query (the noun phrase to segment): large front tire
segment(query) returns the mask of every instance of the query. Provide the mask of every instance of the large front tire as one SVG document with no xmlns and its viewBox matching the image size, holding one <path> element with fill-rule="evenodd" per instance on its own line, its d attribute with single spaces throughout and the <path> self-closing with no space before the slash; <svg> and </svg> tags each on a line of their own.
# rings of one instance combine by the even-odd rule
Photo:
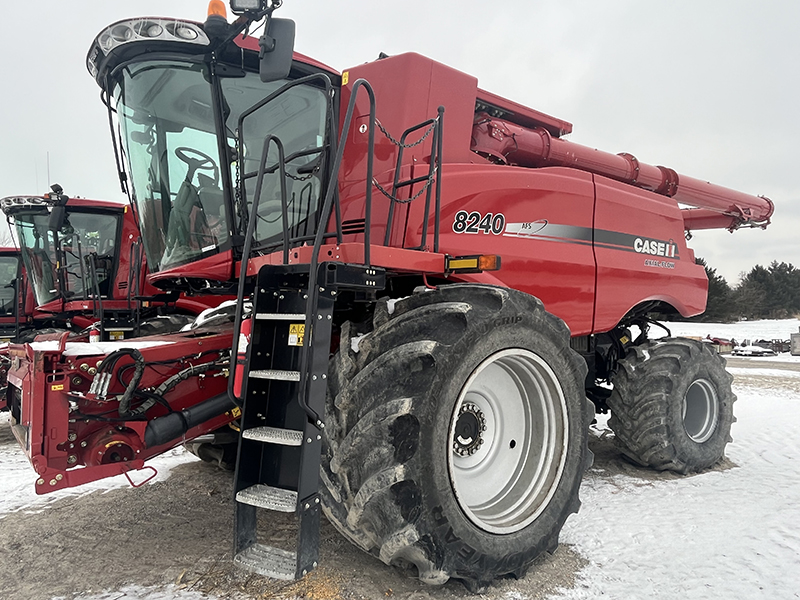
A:
<svg viewBox="0 0 800 600">
<path fill-rule="evenodd" d="M 501 574 L 522 575 L 541 552 L 555 550 L 564 520 L 579 507 L 578 491 L 583 473 L 592 459 L 586 443 L 591 408 L 584 395 L 585 362 L 569 348 L 569 331 L 562 321 L 545 311 L 540 301 L 519 291 L 467 284 L 447 286 L 398 301 L 392 313 L 378 307 L 374 331 L 361 338 L 355 353 L 349 326 L 343 328 L 340 350 L 332 362 L 322 472 L 324 510 L 331 521 L 350 541 L 388 564 L 415 565 L 420 580 L 440 585 L 452 577 L 461 578 L 470 589 L 479 590 Z"/>
<path fill-rule="evenodd" d="M 609 425 L 614 432 L 620 450 L 636 463 L 659 470 L 670 470 L 684 474 L 705 470 L 722 460 L 730 435 L 735 397 L 731 390 L 732 376 L 725 369 L 725 360 L 705 344 L 684 337 L 650 341 L 632 348 L 620 363 L 620 367 L 612 379 L 614 390 L 607 402 L 612 411 Z"/>
</svg>

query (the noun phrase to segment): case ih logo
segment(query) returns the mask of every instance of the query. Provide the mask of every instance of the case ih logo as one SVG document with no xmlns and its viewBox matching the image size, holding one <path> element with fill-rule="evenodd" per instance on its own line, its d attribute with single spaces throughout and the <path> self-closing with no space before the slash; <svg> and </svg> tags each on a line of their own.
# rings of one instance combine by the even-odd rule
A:
<svg viewBox="0 0 800 600">
<path fill-rule="evenodd" d="M 671 240 L 667 242 L 651 239 L 637 237 L 634 241 L 633 246 L 634 250 L 639 253 L 672 258 L 676 258 L 678 248 Z"/>
</svg>

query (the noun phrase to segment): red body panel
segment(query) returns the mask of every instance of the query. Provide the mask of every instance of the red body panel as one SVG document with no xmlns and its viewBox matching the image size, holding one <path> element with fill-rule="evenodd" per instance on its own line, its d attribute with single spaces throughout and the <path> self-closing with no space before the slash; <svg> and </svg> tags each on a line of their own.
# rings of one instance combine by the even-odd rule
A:
<svg viewBox="0 0 800 600">
<path fill-rule="evenodd" d="M 693 253 L 685 246 L 683 216 L 674 199 L 572 168 L 536 168 L 491 164 L 472 151 L 475 100 L 492 102 L 533 126 L 564 133 L 571 125 L 477 90 L 476 79 L 413 53 L 376 61 L 347 71 L 341 106 L 346 106 L 353 83 L 359 78 L 367 79 L 375 91 L 378 120 L 397 140 L 406 128 L 435 116 L 438 105 L 445 106 L 443 148 L 440 252 L 451 255 L 498 254 L 502 259 L 502 270 L 488 274 L 464 275 L 460 279 L 490 282 L 522 290 L 540 298 L 549 310 L 567 322 L 574 336 L 611 330 L 634 306 L 655 300 L 666 302 L 686 316 L 703 311 L 708 286 L 703 268 L 695 265 Z M 366 124 L 368 112 L 367 95 L 361 92 L 339 180 L 344 222 L 364 218 L 367 134 L 361 125 Z M 412 248 L 420 244 L 425 215 L 424 196 L 394 212 L 390 244 Z M 391 184 L 397 156 L 397 147 L 376 131 L 375 179 L 386 188 Z M 503 231 L 455 232 L 454 225 L 460 211 L 484 217 L 502 215 Z M 421 143 L 404 154 L 403 177 L 423 175 L 429 164 L 430 144 Z M 382 244 L 389 201 L 373 190 L 371 243 Z M 432 244 L 433 220 L 429 214 L 428 247 Z M 362 241 L 364 235 L 349 235 L 344 241 Z M 402 194 L 404 199 L 418 192 L 420 185 Z M 409 142 L 419 139 L 421 133 L 410 135 Z M 675 247 L 671 254 L 665 254 L 670 243 Z"/>
<path fill-rule="evenodd" d="M 594 176 L 597 198 L 595 215 L 597 274 L 594 331 L 608 331 L 616 325 L 624 314 L 638 304 L 653 300 L 663 301 L 673 306 L 684 316 L 699 314 L 705 309 L 708 283 L 704 268 L 696 264 L 693 251 L 687 247 L 683 233 L 683 222 L 680 210 L 673 200 L 598 176 Z M 623 235 L 616 239 L 603 240 L 601 232 L 616 232 Z M 651 251 L 651 241 L 657 242 Z"/>
<path fill-rule="evenodd" d="M 226 281 L 232 278 L 232 252 L 228 250 L 193 262 L 188 265 L 181 265 L 147 275 L 148 284 L 154 285 L 161 281 L 169 281 L 178 278 L 193 278 L 220 281 Z"/>
</svg>

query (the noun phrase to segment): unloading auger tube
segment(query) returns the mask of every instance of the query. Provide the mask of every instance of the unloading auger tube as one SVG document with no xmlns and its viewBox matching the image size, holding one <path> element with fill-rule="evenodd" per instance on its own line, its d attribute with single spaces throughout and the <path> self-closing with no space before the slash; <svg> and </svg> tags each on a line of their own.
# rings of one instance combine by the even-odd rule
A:
<svg viewBox="0 0 800 600">
<path fill-rule="evenodd" d="M 774 210 L 774 204 L 766 197 L 754 196 L 679 174 L 670 168 L 643 163 L 628 153 L 612 154 L 554 137 L 546 129 L 539 127 L 530 129 L 480 112 L 475 118 L 472 134 L 472 150 L 496 162 L 527 167 L 563 166 L 573 168 L 600 175 L 669 197 L 679 203 L 698 208 L 682 209 L 686 230 L 721 228 L 733 230 L 741 226 L 766 227 Z"/>
</svg>

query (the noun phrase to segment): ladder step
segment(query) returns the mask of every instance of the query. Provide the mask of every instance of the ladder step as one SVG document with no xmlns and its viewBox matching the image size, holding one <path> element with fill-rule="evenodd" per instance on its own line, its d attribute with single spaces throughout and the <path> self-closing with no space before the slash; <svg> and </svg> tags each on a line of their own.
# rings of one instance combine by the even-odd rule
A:
<svg viewBox="0 0 800 600">
<path fill-rule="evenodd" d="M 276 370 L 266 369 L 268 370 L 252 370 L 248 373 L 251 378 L 276 380 L 291 381 L 300 381 L 300 371 Z"/>
<path fill-rule="evenodd" d="M 303 432 L 295 430 L 283 429 L 271 427 L 259 427 L 246 430 L 242 433 L 243 438 L 268 443 L 290 446 L 298 446 L 302 445 L 303 437 Z"/>
<path fill-rule="evenodd" d="M 276 579 L 289 580 L 295 580 L 297 558 L 296 553 L 256 543 L 234 556 L 234 562 L 242 567 L 258 574 Z"/>
<path fill-rule="evenodd" d="M 236 500 L 242 503 L 271 510 L 290 513 L 295 511 L 297 504 L 297 492 L 295 491 L 272 487 L 264 484 L 256 484 L 238 492 L 236 495 Z"/>
<path fill-rule="evenodd" d="M 255 313 L 255 320 L 270 320 L 293 321 L 305 322 L 306 315 L 302 313 Z"/>
</svg>

